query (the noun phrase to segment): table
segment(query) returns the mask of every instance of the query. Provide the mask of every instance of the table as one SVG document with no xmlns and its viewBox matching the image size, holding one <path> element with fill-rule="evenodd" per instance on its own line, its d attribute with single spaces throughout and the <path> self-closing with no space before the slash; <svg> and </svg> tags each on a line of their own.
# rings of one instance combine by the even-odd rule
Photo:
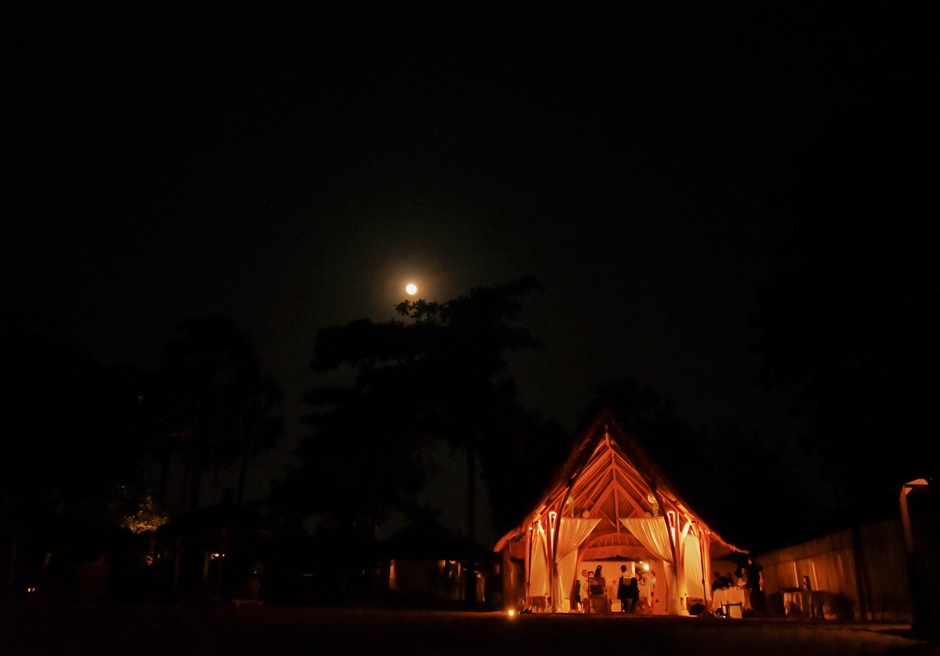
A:
<svg viewBox="0 0 940 656">
<path fill-rule="evenodd" d="M 738 587 L 732 587 L 730 588 L 720 588 L 713 591 L 712 610 L 723 609 L 730 605 L 740 604 L 742 612 L 751 608 L 749 590 Z"/>
</svg>

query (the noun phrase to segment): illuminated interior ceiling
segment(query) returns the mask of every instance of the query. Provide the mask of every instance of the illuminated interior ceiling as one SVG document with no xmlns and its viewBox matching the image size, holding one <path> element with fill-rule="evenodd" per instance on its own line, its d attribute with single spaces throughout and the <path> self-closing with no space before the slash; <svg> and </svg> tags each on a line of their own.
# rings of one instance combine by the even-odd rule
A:
<svg viewBox="0 0 940 656">
<path fill-rule="evenodd" d="M 601 519 L 584 544 L 609 547 L 608 551 L 631 553 L 642 548 L 621 523 L 620 518 L 646 517 L 674 515 L 680 531 L 691 522 L 707 533 L 719 552 L 735 550 L 710 529 L 676 494 L 665 475 L 609 410 L 602 410 L 577 439 L 568 460 L 558 473 L 539 504 L 524 520 L 520 527 L 506 534 L 496 546 L 497 551 L 524 532 L 533 522 L 542 520 L 552 510 L 560 517 Z"/>
<path fill-rule="evenodd" d="M 653 516 L 653 509 L 647 498 L 648 494 L 648 485 L 636 468 L 628 461 L 622 452 L 606 433 L 604 439 L 598 441 L 593 454 L 571 488 L 569 495 L 572 500 L 569 504 L 572 516 L 601 517 L 609 521 L 612 528 L 616 526 L 620 517 Z"/>
</svg>

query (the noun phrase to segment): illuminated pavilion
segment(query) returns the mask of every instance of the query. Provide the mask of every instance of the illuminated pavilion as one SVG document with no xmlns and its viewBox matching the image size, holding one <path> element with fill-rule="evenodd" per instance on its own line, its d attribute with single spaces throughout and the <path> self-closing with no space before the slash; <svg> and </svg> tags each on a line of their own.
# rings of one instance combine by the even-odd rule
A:
<svg viewBox="0 0 940 656">
<path fill-rule="evenodd" d="M 569 608 L 569 594 L 584 565 L 610 563 L 603 573 L 609 578 L 619 577 L 619 564 L 642 564 L 657 572 L 655 595 L 658 601 L 650 611 L 659 614 L 686 614 L 696 600 L 702 600 L 706 609 L 711 607 L 711 560 L 740 550 L 723 540 L 677 494 L 665 475 L 608 409 L 602 409 L 576 439 L 570 455 L 535 508 L 524 519 L 519 526 L 505 534 L 493 548 L 502 555 L 504 594 L 508 604 L 565 613 Z"/>
</svg>

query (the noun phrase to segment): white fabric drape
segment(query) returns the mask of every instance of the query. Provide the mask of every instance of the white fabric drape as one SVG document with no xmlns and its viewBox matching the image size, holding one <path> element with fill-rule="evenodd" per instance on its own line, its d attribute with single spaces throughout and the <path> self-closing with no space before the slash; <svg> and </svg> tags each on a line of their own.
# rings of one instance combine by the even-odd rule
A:
<svg viewBox="0 0 940 656">
<path fill-rule="evenodd" d="M 651 517 L 649 518 L 620 518 L 621 523 L 657 558 L 668 563 L 672 563 L 673 559 L 667 526 L 664 517 Z"/>
<path fill-rule="evenodd" d="M 574 550 L 578 548 L 600 521 L 599 519 L 562 518 L 558 529 L 559 531 L 557 550 L 555 557 L 556 562 L 560 561 L 570 554 Z"/>
<path fill-rule="evenodd" d="M 556 592 L 555 598 L 560 601 L 555 605 L 557 611 L 564 611 L 563 603 L 566 598 L 570 599 L 572 587 L 577 576 L 576 570 L 578 550 L 574 548 L 567 556 L 557 563 L 555 572 Z"/>
<path fill-rule="evenodd" d="M 705 587 L 705 591 L 706 605 L 710 607 L 712 593 L 710 583 L 712 581 L 711 562 L 711 556 L 710 537 L 707 532 L 699 531 L 699 537 L 701 558 L 704 569 L 704 580 L 708 583 Z"/>
<path fill-rule="evenodd" d="M 679 605 L 678 582 L 678 575 L 681 570 L 674 561 L 670 544 L 669 532 L 664 516 L 648 518 L 620 518 L 621 523 L 657 558 L 664 562 L 666 569 L 666 583 L 668 591 L 668 601 L 667 605 L 669 614 L 675 615 L 680 613 Z"/>
<path fill-rule="evenodd" d="M 555 567 L 554 588 L 552 596 L 555 610 L 559 611 L 563 609 L 562 600 L 570 595 L 570 590 L 574 582 L 576 562 L 576 551 L 599 522 L 601 519 L 560 518 L 557 530 L 559 531 L 555 556 Z M 575 557 L 573 561 L 571 556 Z"/>
<path fill-rule="evenodd" d="M 706 598 L 707 596 L 702 583 L 704 575 L 699 539 L 691 532 L 683 539 L 682 552 L 684 578 L 682 594 L 695 598 Z"/>
<path fill-rule="evenodd" d="M 546 595 L 550 593 L 548 575 L 548 560 L 546 532 L 539 523 L 533 532 L 532 543 L 530 578 L 530 588 L 529 595 L 534 596 Z"/>
</svg>

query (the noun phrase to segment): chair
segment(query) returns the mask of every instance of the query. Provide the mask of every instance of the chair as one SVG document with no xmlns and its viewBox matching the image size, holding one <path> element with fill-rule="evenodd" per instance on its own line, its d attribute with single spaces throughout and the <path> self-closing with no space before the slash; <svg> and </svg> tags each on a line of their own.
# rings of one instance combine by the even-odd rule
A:
<svg viewBox="0 0 940 656">
<path fill-rule="evenodd" d="M 590 606 L 590 612 L 596 614 L 608 614 L 611 612 L 610 603 L 606 595 L 593 595 L 589 598 Z"/>
<path fill-rule="evenodd" d="M 602 577 L 594 577 L 588 579 L 588 587 L 589 595 L 588 600 L 589 606 L 588 613 L 606 614 L 611 612 L 609 599 L 607 598 L 606 585 L 606 580 Z"/>
</svg>

